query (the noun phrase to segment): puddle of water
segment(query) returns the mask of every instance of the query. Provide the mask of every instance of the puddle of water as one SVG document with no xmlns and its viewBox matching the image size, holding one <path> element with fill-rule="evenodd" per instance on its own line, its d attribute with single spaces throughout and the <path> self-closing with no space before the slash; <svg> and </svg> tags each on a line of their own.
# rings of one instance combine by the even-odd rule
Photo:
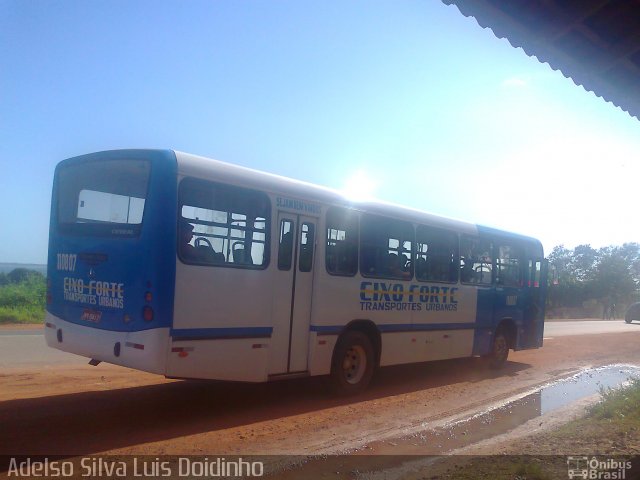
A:
<svg viewBox="0 0 640 480">
<path fill-rule="evenodd" d="M 452 451 L 508 432 L 529 421 L 584 398 L 598 393 L 601 389 L 615 388 L 621 386 L 632 378 L 640 378 L 640 367 L 629 365 L 611 365 L 609 366 L 585 370 L 571 377 L 545 385 L 533 392 L 508 403 L 457 422 L 445 426 L 427 430 L 405 438 L 372 442 L 367 446 L 352 452 L 350 456 L 330 457 L 329 461 L 312 461 L 296 471 L 297 473 L 310 472 L 328 467 L 333 476 L 343 478 L 346 472 L 351 472 L 345 478 L 349 478 L 365 464 L 369 472 L 396 467 L 408 461 L 416 455 L 441 455 Z M 377 456 L 364 463 L 363 456 L 372 456 Z"/>
<path fill-rule="evenodd" d="M 585 370 L 573 376 L 544 386 L 530 394 L 498 407 L 453 424 L 419 433 L 410 437 L 392 441 L 383 441 L 372 443 L 368 449 L 355 454 L 392 454 L 400 452 L 403 454 L 438 455 L 508 432 L 529 421 L 584 398 L 598 393 L 602 388 L 606 389 L 619 387 L 631 378 L 640 378 L 640 367 L 625 365 L 613 365 L 605 367 Z"/>
<path fill-rule="evenodd" d="M 614 365 L 593 369 L 589 369 L 562 381 L 554 383 L 541 389 L 541 414 L 545 414 L 559 408 L 596 393 L 602 388 L 617 388 L 631 378 L 640 378 L 640 367 L 629 365 Z"/>
</svg>

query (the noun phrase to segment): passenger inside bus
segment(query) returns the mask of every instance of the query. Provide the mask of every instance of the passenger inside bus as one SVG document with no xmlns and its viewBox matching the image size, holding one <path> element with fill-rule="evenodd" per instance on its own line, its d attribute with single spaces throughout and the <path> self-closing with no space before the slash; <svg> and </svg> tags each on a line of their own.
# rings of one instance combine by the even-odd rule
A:
<svg viewBox="0 0 640 480">
<path fill-rule="evenodd" d="M 468 283 L 476 283 L 476 276 L 473 267 L 474 261 L 471 257 L 467 255 L 466 257 L 461 257 L 461 267 L 460 278 L 461 282 Z"/>
<path fill-rule="evenodd" d="M 404 270 L 401 260 L 404 261 L 407 259 L 403 255 L 399 255 L 395 253 L 389 253 L 388 258 L 388 262 L 387 266 L 389 274 L 394 277 L 405 278 L 410 278 L 412 274 L 408 271 Z"/>
<path fill-rule="evenodd" d="M 179 245 L 181 257 L 188 261 L 193 262 L 218 263 L 225 263 L 224 255 L 215 251 L 207 238 L 201 237 L 196 238 L 192 246 L 191 241 L 194 236 L 194 225 L 184 219 L 180 223 L 180 245 Z"/>
<path fill-rule="evenodd" d="M 180 239 L 179 245 L 180 251 L 181 256 L 187 259 L 195 259 L 197 256 L 196 247 L 190 243 L 192 242 L 194 226 L 190 223 L 183 220 L 180 223 L 179 239 Z"/>
</svg>

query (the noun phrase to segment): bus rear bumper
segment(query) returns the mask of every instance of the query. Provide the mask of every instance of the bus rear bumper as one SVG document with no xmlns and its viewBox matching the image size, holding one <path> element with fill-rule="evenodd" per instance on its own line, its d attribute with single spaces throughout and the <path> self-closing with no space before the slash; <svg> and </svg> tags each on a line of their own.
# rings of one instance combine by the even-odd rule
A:
<svg viewBox="0 0 640 480">
<path fill-rule="evenodd" d="M 65 321 L 47 312 L 45 320 L 45 338 L 48 346 L 70 353 L 105 362 L 163 375 L 166 371 L 166 349 L 168 344 L 169 334 L 169 328 L 161 328 L 130 332 L 122 332 L 105 330 L 79 325 Z"/>
</svg>

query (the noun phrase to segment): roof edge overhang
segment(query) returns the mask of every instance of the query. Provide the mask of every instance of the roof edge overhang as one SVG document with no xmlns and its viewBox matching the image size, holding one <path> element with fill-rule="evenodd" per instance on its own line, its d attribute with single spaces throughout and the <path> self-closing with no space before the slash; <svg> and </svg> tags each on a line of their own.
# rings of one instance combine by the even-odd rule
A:
<svg viewBox="0 0 640 480">
<path fill-rule="evenodd" d="M 456 7 L 464 16 L 475 19 L 480 27 L 491 30 L 497 38 L 507 40 L 514 48 L 521 48 L 527 55 L 547 64 L 577 85 L 621 109 L 636 119 L 640 119 L 640 90 L 638 86 L 640 79 L 640 70 L 633 64 L 628 67 L 636 75 L 631 81 L 628 74 L 617 79 L 606 78 L 608 74 L 613 76 L 617 63 L 625 60 L 612 59 L 614 55 L 620 56 L 624 48 L 617 46 L 617 53 L 608 51 L 603 45 L 599 47 L 603 51 L 601 59 L 593 59 L 593 63 L 586 61 L 580 61 L 554 44 L 562 33 L 572 28 L 566 24 L 564 29 L 548 28 L 541 24 L 527 25 L 515 19 L 510 15 L 496 6 L 501 4 L 500 0 L 441 0 L 444 4 Z M 640 31 L 627 42 L 626 49 L 640 47 Z M 550 12 L 554 10 L 552 1 L 543 2 Z M 601 7 L 608 2 L 602 1 L 596 5 Z M 581 19 L 575 19 L 571 25 L 575 25 Z M 602 60 L 607 54 L 612 55 L 607 59 Z M 591 14 L 597 7 L 591 7 Z"/>
</svg>

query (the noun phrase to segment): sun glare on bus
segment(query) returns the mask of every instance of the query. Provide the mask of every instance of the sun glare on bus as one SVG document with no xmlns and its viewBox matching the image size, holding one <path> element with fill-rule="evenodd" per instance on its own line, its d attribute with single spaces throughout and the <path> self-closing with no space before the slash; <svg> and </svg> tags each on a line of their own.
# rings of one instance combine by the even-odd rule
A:
<svg viewBox="0 0 640 480">
<path fill-rule="evenodd" d="M 342 191 L 343 195 L 348 199 L 354 201 L 364 201 L 374 199 L 374 192 L 377 185 L 375 181 L 363 170 L 358 170 L 350 177 L 346 181 Z"/>
</svg>

